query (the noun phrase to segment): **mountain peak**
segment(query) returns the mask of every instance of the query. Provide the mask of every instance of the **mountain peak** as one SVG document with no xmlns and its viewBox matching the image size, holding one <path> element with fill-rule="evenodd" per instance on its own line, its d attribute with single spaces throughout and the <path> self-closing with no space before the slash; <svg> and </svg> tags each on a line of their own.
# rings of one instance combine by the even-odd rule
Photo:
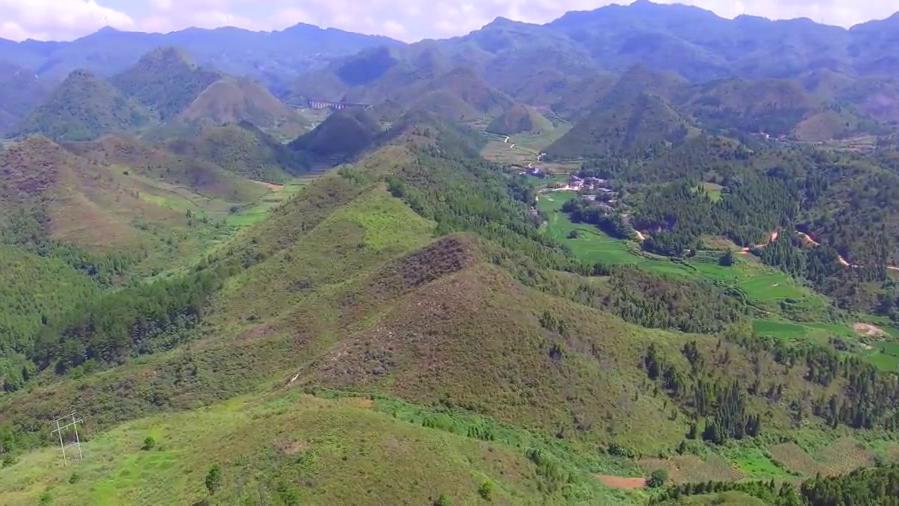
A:
<svg viewBox="0 0 899 506">
<path fill-rule="evenodd" d="M 98 78 L 94 73 L 89 70 L 83 69 L 76 69 L 69 73 L 65 81 L 82 80 L 94 80 Z"/>
<path fill-rule="evenodd" d="M 139 64 L 148 65 L 154 65 L 177 64 L 193 66 L 190 56 L 184 51 L 173 46 L 163 46 L 153 50 L 141 57 Z"/>
</svg>

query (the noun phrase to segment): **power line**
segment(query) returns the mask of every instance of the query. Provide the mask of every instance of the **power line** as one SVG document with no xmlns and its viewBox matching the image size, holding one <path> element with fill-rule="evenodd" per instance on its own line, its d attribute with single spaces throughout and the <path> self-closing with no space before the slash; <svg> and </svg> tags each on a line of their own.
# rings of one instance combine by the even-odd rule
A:
<svg viewBox="0 0 899 506">
<path fill-rule="evenodd" d="M 76 412 L 73 411 L 72 413 L 55 419 L 51 423 L 55 424 L 55 428 L 50 435 L 57 434 L 64 463 L 64 467 L 68 465 L 68 460 L 67 449 L 77 448 L 78 461 L 83 461 L 83 456 L 79 434 L 77 428 L 77 424 L 83 424 L 83 419 L 77 416 Z M 69 432 L 73 433 L 75 441 L 67 444 L 63 436 Z"/>
</svg>

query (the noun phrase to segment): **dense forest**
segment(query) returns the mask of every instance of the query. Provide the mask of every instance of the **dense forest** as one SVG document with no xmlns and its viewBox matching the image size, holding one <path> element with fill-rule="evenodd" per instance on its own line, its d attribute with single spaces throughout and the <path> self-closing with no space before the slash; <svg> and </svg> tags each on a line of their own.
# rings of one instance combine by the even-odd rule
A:
<svg viewBox="0 0 899 506">
<path fill-rule="evenodd" d="M 899 467 L 894 465 L 860 470 L 844 475 L 823 477 L 819 476 L 805 481 L 797 488 L 788 483 L 782 483 L 755 481 L 739 483 L 719 482 L 691 483 L 669 487 L 661 494 L 652 498 L 651 504 L 656 505 L 678 504 L 691 496 L 709 496 L 731 491 L 736 491 L 761 500 L 773 506 L 842 506 L 846 505 L 887 506 L 899 504 Z"/>
</svg>

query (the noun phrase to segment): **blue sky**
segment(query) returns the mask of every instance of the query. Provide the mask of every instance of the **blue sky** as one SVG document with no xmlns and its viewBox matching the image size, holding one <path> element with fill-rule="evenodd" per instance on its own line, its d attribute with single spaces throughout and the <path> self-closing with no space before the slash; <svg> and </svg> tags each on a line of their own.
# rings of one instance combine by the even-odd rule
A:
<svg viewBox="0 0 899 506">
<path fill-rule="evenodd" d="M 410 42 L 429 37 L 444 37 L 463 34 L 482 26 L 498 16 L 532 22 L 546 22 L 570 10 L 587 10 L 611 3 L 629 3 L 630 0 L 155 0 L 0 0 L 0 37 L 16 40 L 31 38 L 46 40 L 69 40 L 92 32 L 107 25 L 126 30 L 166 32 L 192 26 L 206 27 L 237 26 L 259 30 L 280 29 L 301 22 L 365 33 L 383 34 Z M 705 7 L 727 18 L 746 13 L 777 19 L 808 17 L 820 22 L 848 27 L 859 22 L 887 17 L 899 9 L 899 0 L 680 0 L 678 2 Z M 675 0 L 656 0 L 660 3 L 674 3 Z"/>
</svg>

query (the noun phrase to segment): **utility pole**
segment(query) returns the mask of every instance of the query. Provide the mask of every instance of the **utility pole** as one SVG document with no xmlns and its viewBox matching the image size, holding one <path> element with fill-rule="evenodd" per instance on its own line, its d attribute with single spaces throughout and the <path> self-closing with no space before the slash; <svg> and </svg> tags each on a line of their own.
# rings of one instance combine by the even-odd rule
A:
<svg viewBox="0 0 899 506">
<path fill-rule="evenodd" d="M 77 448 L 78 461 L 83 461 L 83 456 L 79 434 L 77 428 L 77 424 L 83 424 L 83 419 L 79 418 L 74 411 L 67 415 L 57 418 L 52 422 L 56 428 L 50 433 L 57 435 L 64 463 L 64 467 L 68 465 L 68 460 L 67 449 Z M 70 433 L 74 433 L 74 442 L 66 444 L 64 434 Z"/>
</svg>

